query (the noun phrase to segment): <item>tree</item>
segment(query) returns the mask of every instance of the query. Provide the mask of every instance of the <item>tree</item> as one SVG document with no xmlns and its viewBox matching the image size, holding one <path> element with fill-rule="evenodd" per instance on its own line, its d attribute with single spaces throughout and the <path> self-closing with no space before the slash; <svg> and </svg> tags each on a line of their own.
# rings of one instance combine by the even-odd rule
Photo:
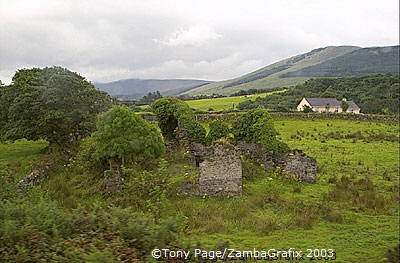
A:
<svg viewBox="0 0 400 263">
<path fill-rule="evenodd" d="M 341 107 L 343 112 L 346 112 L 349 107 L 349 105 L 346 101 L 342 101 L 341 103 Z"/>
<path fill-rule="evenodd" d="M 306 113 L 312 113 L 313 111 L 311 107 L 307 105 L 304 105 L 303 108 L 303 112 Z"/>
<path fill-rule="evenodd" d="M 106 93 L 99 91 L 83 77 L 66 69 L 58 67 L 39 69 L 40 68 L 24 69 L 17 71 L 12 80 L 12 85 L 0 88 L 0 139 L 13 141 L 24 138 L 30 140 L 44 139 L 48 141 L 51 148 L 64 151 L 73 146 L 78 139 L 88 135 L 94 130 L 96 115 L 108 109 L 112 103 L 112 99 Z"/>
<path fill-rule="evenodd" d="M 109 160 L 110 164 L 115 163 L 118 165 L 124 164 L 125 160 L 136 160 L 150 158 L 156 158 L 165 152 L 164 142 L 160 133 L 157 129 L 138 116 L 126 106 L 113 106 L 110 110 L 100 115 L 99 116 L 97 122 L 97 130 L 91 135 L 96 145 L 96 149 L 94 155 L 96 159 L 105 159 Z"/>
<path fill-rule="evenodd" d="M 206 138 L 207 142 L 212 142 L 224 137 L 227 137 L 230 131 L 230 129 L 227 123 L 222 120 L 215 120 L 209 123 L 210 130 Z"/>
<path fill-rule="evenodd" d="M 191 142 L 204 143 L 205 141 L 206 132 L 204 128 L 200 123 L 195 120 L 194 114 L 192 110 L 188 105 L 188 104 L 176 98 L 161 98 L 154 102 L 151 106 L 152 110 L 156 114 L 159 126 L 163 135 L 167 139 L 176 139 L 175 133 L 175 129 L 178 127 L 182 129 L 187 134 L 188 138 Z"/>
<path fill-rule="evenodd" d="M 162 98 L 162 96 L 159 91 L 155 91 L 157 92 L 149 92 L 147 95 L 143 96 L 143 98 L 139 100 L 138 104 L 142 105 L 146 104 L 150 104 L 157 100 L 158 99 Z"/>
<path fill-rule="evenodd" d="M 276 131 L 273 124 L 272 119 L 266 110 L 260 107 L 259 108 L 251 110 L 245 113 L 241 116 L 233 123 L 232 128 L 232 132 L 236 141 L 240 141 L 240 140 L 252 143 L 256 143 L 261 144 L 264 150 L 279 153 L 286 152 L 290 149 L 286 144 L 278 140 Z"/>
</svg>

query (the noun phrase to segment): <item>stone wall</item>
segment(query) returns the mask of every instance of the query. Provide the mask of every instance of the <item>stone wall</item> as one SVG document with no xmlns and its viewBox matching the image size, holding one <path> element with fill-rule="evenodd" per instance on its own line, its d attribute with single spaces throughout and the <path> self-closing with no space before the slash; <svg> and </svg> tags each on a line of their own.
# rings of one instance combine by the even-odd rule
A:
<svg viewBox="0 0 400 263">
<path fill-rule="evenodd" d="M 255 161 L 263 164 L 266 170 L 272 169 L 278 167 L 282 168 L 288 175 L 294 175 L 299 181 L 313 183 L 317 181 L 317 164 L 315 159 L 306 155 L 305 153 L 300 150 L 293 150 L 287 153 L 283 154 L 274 154 L 270 152 L 265 152 L 260 144 L 253 143 L 249 143 L 241 141 L 237 145 L 238 150 L 242 155 L 247 154 Z"/>
<path fill-rule="evenodd" d="M 274 159 L 276 166 L 281 167 L 284 171 L 290 175 L 295 175 L 298 180 L 303 182 L 314 183 L 317 181 L 317 164 L 315 159 L 306 155 L 305 153 L 300 150 L 295 150 L 288 153 L 280 156 Z"/>
<path fill-rule="evenodd" d="M 289 118 L 312 119 L 342 119 L 349 120 L 372 121 L 394 121 L 399 122 L 399 115 L 388 115 L 366 114 L 350 114 L 328 113 L 312 113 L 290 112 L 268 112 L 274 118 Z M 220 119 L 225 120 L 234 120 L 244 112 L 234 112 L 236 113 L 214 114 L 197 114 L 196 119 L 200 121 L 208 121 Z"/>
<path fill-rule="evenodd" d="M 198 180 L 198 194 L 210 196 L 220 196 L 237 197 L 242 195 L 242 166 L 239 151 L 234 146 L 229 144 L 215 143 L 214 145 L 207 147 L 200 144 L 195 144 L 193 147 L 193 152 L 195 161 L 199 167 L 200 171 L 200 176 Z"/>
<path fill-rule="evenodd" d="M 48 171 L 50 167 L 47 165 L 43 166 L 38 167 L 25 178 L 18 182 L 18 186 L 25 187 L 33 186 L 38 185 L 44 181 L 46 179 L 47 175 L 47 171 Z"/>
<path fill-rule="evenodd" d="M 219 141 L 210 146 L 205 146 L 201 144 L 192 144 L 191 147 L 193 158 L 193 163 L 199 167 L 200 175 L 197 182 L 198 186 L 196 192 L 199 195 L 236 197 L 242 195 L 242 170 L 241 155 L 249 155 L 250 158 L 257 162 L 264 164 L 265 169 L 268 170 L 280 167 L 286 176 L 295 176 L 299 181 L 313 183 L 317 181 L 317 164 L 315 159 L 308 156 L 300 150 L 294 150 L 284 154 L 274 154 L 263 150 L 260 144 L 242 142 L 238 142 L 235 146 L 223 141 Z"/>
</svg>

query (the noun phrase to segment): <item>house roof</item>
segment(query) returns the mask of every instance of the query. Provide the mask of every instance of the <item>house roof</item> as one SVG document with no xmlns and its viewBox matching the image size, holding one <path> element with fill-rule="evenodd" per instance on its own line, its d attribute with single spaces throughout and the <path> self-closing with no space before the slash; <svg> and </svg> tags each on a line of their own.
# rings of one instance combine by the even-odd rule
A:
<svg viewBox="0 0 400 263">
<path fill-rule="evenodd" d="M 342 103 L 335 98 L 305 98 L 310 105 L 314 107 L 328 107 L 326 106 L 333 107 L 340 107 Z"/>
<path fill-rule="evenodd" d="M 354 111 L 355 110 L 360 110 L 359 106 L 354 102 L 352 101 L 347 101 L 347 103 L 349 106 L 347 110 L 349 111 L 350 110 Z"/>
<path fill-rule="evenodd" d="M 340 101 L 335 98 L 305 98 L 309 104 L 313 107 L 327 107 L 329 104 L 329 107 L 341 107 L 341 105 L 342 101 Z M 349 106 L 347 110 L 353 111 L 356 110 L 360 110 L 359 106 L 353 101 L 346 101 Z"/>
</svg>

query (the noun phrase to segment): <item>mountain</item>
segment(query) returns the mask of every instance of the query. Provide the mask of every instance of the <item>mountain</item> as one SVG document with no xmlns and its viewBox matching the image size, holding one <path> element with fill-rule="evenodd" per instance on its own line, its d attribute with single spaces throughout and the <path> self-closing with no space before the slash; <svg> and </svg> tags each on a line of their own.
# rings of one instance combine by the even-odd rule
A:
<svg viewBox="0 0 400 263">
<path fill-rule="evenodd" d="M 176 95 L 183 92 L 190 91 L 191 89 L 199 87 L 203 85 L 211 83 L 210 81 L 199 80 L 183 79 L 167 79 L 163 80 L 159 79 L 127 79 L 104 83 L 94 83 L 95 87 L 100 90 L 104 91 L 108 93 L 112 96 L 123 99 L 138 99 L 150 92 L 159 91 L 164 96 L 171 96 Z"/>
<path fill-rule="evenodd" d="M 243 76 L 231 80 L 216 82 L 183 92 L 183 94 L 193 95 L 208 94 L 218 94 L 229 95 L 241 90 L 256 89 L 271 89 L 279 87 L 288 87 L 302 83 L 308 79 L 315 77 L 334 77 L 357 76 L 370 74 L 389 73 L 399 74 L 399 46 L 363 48 L 352 46 L 330 46 L 328 47 L 315 49 L 307 53 L 301 54 L 275 63 Z"/>
</svg>

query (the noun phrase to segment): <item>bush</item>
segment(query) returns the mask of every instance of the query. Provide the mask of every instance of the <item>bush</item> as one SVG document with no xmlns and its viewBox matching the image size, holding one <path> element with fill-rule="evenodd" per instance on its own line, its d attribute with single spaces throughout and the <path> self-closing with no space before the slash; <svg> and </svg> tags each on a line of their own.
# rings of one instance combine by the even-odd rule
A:
<svg viewBox="0 0 400 263">
<path fill-rule="evenodd" d="M 125 175 L 129 177 L 125 186 L 125 196 L 131 199 L 135 196 L 135 204 L 139 210 L 151 212 L 157 216 L 161 215 L 160 214 L 160 210 L 163 206 L 162 203 L 166 200 L 167 194 L 170 189 L 171 185 L 171 176 L 167 173 L 166 168 L 166 161 L 161 160 L 160 168 L 151 172 L 147 171 L 137 171 L 132 168 L 124 168 L 123 171 Z"/>
<path fill-rule="evenodd" d="M 387 205 L 387 200 L 383 194 L 379 193 L 377 188 L 369 178 L 367 177 L 357 180 L 355 180 L 345 176 L 342 176 L 340 180 L 336 182 L 332 188 L 325 196 L 325 200 L 330 201 L 346 201 L 357 207 L 362 211 L 369 210 L 381 210 L 385 211 L 389 208 Z"/>
<path fill-rule="evenodd" d="M 227 137 L 230 131 L 230 129 L 227 123 L 226 123 L 222 120 L 215 120 L 209 123 L 210 130 L 207 136 L 207 142 L 212 142 L 224 137 Z"/>
<path fill-rule="evenodd" d="M 79 169 L 86 171 L 99 171 L 99 172 L 104 169 L 102 169 L 101 161 L 95 158 L 96 148 L 96 144 L 93 138 L 89 137 L 88 138 L 82 139 L 79 146 L 77 154 L 75 155 L 71 161 L 71 164 L 75 164 Z"/>
<path fill-rule="evenodd" d="M 251 110 L 242 115 L 233 123 L 232 128 L 232 132 L 236 141 L 242 140 L 248 142 L 257 143 L 261 144 L 264 150 L 269 151 L 277 152 L 278 153 L 286 152 L 290 149 L 286 144 L 278 140 L 276 136 L 277 134 L 270 116 L 265 109 L 261 108 L 256 108 L 258 109 Z"/>
<path fill-rule="evenodd" d="M 206 132 L 204 128 L 200 123 L 195 120 L 194 114 L 188 104 L 178 99 L 174 98 L 162 98 L 154 102 L 151 106 L 152 110 L 156 114 L 159 126 L 164 137 L 168 139 L 176 139 L 174 131 L 178 126 L 184 130 L 187 134 L 189 140 L 193 142 L 204 143 L 205 141 Z"/>
<path fill-rule="evenodd" d="M 126 258 L 126 262 L 135 262 L 144 257 L 152 249 L 156 247 L 168 248 L 175 243 L 182 228 L 180 220 L 175 218 L 158 221 L 152 216 L 134 212 L 131 208 L 103 207 L 97 204 L 68 211 L 61 209 L 56 202 L 44 199 L 34 198 L 28 192 L 25 196 L 5 203 L 0 201 L 0 262 L 115 262 L 116 257 L 120 259 Z"/>
<path fill-rule="evenodd" d="M 99 160 L 104 159 L 113 160 L 123 164 L 125 160 L 134 160 L 150 158 L 156 158 L 165 152 L 164 142 L 161 135 L 158 130 L 139 117 L 126 106 L 113 106 L 110 110 L 100 115 L 97 122 L 97 131 L 92 134 L 92 138 L 96 146 L 94 157 Z"/>
</svg>

